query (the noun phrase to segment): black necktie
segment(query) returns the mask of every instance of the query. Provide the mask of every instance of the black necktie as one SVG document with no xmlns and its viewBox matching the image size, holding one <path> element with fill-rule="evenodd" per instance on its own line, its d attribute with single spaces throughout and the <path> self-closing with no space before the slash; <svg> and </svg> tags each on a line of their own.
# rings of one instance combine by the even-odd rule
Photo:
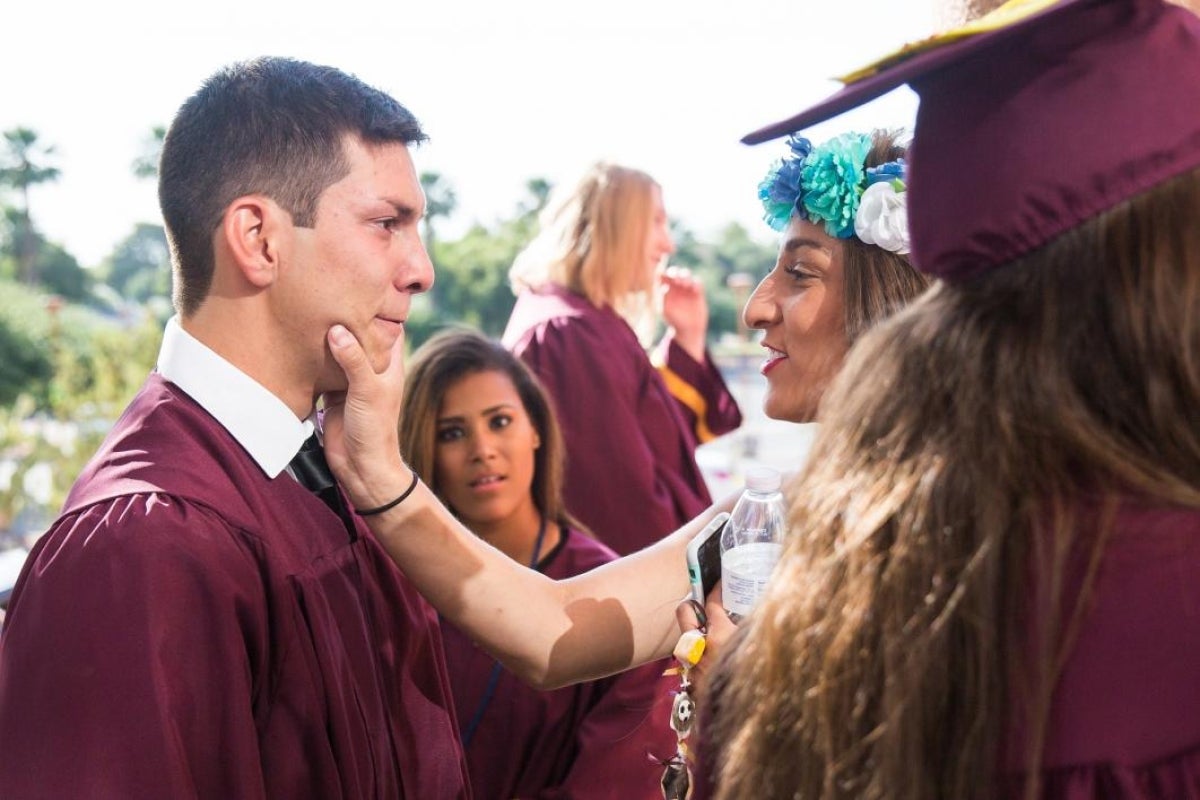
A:
<svg viewBox="0 0 1200 800">
<path fill-rule="evenodd" d="M 356 530 L 343 501 L 316 434 L 314 433 L 304 443 L 289 465 L 298 482 L 314 493 L 332 510 L 341 518 L 353 540 L 356 536 Z"/>
</svg>

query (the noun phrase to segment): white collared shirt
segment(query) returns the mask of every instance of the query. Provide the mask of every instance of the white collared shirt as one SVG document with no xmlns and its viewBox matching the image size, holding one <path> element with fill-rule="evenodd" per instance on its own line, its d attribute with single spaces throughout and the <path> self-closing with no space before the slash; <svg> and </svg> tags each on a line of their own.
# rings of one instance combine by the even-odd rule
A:
<svg viewBox="0 0 1200 800">
<path fill-rule="evenodd" d="M 269 478 L 275 478 L 284 470 L 314 429 L 311 419 L 299 420 L 282 400 L 184 330 L 175 315 L 166 325 L 157 364 L 157 372 L 186 393 L 228 431 L 256 462 Z"/>
</svg>

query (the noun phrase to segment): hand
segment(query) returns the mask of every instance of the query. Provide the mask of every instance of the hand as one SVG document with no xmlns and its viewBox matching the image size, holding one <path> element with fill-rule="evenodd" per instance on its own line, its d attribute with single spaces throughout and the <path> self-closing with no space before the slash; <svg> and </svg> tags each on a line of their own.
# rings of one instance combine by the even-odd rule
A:
<svg viewBox="0 0 1200 800">
<path fill-rule="evenodd" d="M 721 584 L 719 580 L 708 596 L 703 609 L 690 597 L 680 602 L 676 608 L 676 618 L 682 634 L 692 630 L 700 630 L 705 632 L 705 645 L 702 658 L 692 669 L 693 681 L 699 684 L 707 667 L 715 662 L 720 652 L 737 630 L 737 626 L 730 620 L 723 607 L 721 600 Z"/>
<path fill-rule="evenodd" d="M 655 294 L 656 305 L 680 346 L 696 361 L 703 361 L 709 314 L 704 286 L 693 275 L 689 269 L 673 266 L 659 271 L 656 275 Z"/>
<path fill-rule="evenodd" d="M 396 497 L 407 487 L 412 475 L 402 462 L 398 442 L 398 426 L 404 379 L 404 335 L 399 336 L 392 348 L 390 362 L 381 374 L 374 371 L 357 339 L 342 325 L 334 325 L 327 334 L 327 341 L 333 357 L 346 375 L 348 385 L 346 391 L 326 393 L 323 397 L 323 445 L 329 465 L 357 508 L 369 508 L 383 504 Z"/>
</svg>

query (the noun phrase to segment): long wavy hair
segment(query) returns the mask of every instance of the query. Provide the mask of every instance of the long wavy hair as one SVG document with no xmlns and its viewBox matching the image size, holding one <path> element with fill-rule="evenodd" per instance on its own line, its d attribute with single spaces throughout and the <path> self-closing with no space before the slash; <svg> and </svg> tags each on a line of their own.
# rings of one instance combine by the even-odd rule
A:
<svg viewBox="0 0 1200 800">
<path fill-rule="evenodd" d="M 517 257 L 508 275 L 515 294 L 526 288 L 538 289 L 550 283 L 581 295 L 598 308 L 611 307 L 638 329 L 651 300 L 652 278 L 645 270 L 645 246 L 650 226 L 654 189 L 660 185 L 644 171 L 607 162 L 598 162 L 590 166 L 572 187 L 554 194 L 539 218 L 539 233 Z"/>
<path fill-rule="evenodd" d="M 707 731 L 718 750 L 713 768 L 722 798 L 985 798 L 998 794 L 1000 759 L 1025 765 L 1024 792 L 1035 798 L 1054 684 L 1088 605 L 1089 588 L 1105 547 L 1114 511 L 1123 497 L 1200 509 L 1200 287 L 1200 171 L 1171 180 L 1070 231 L 1027 257 L 962 284 L 940 285 L 860 339 L 820 407 L 823 424 L 807 467 L 789 488 L 791 531 L 780 566 L 764 599 L 720 660 L 710 682 L 715 707 Z"/>
<path fill-rule="evenodd" d="M 535 505 L 546 519 L 586 532 L 585 528 L 567 513 L 562 499 L 565 450 L 557 419 L 545 390 L 527 367 L 499 343 L 474 330 L 455 328 L 436 333 L 415 352 L 406 377 L 399 431 L 401 451 L 407 463 L 445 503 L 445 498 L 435 478 L 437 418 L 444 396 L 457 382 L 470 375 L 482 372 L 499 372 L 510 379 L 541 443 L 534 453 L 534 470 L 531 491 Z"/>
</svg>

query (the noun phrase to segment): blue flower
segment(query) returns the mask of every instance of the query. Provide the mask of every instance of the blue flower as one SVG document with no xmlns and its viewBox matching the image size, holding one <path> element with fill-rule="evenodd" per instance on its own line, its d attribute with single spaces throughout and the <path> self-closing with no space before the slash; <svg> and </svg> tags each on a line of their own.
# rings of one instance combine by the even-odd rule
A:
<svg viewBox="0 0 1200 800">
<path fill-rule="evenodd" d="M 906 184 L 907 174 L 907 166 L 904 159 L 900 159 L 874 167 L 867 167 L 866 172 L 868 186 L 881 182 L 900 182 L 901 187 Z"/>
<path fill-rule="evenodd" d="M 811 220 L 823 222 L 827 234 L 837 238 L 847 238 L 854 235 L 854 221 L 865 176 L 864 162 L 870 150 L 871 140 L 869 135 L 857 133 L 846 133 L 829 140 L 812 151 L 802 167 L 801 180 L 803 210 Z"/>
<path fill-rule="evenodd" d="M 793 135 L 787 141 L 791 151 L 788 155 L 772 164 L 758 188 L 758 196 L 764 207 L 764 219 L 773 230 L 780 231 L 785 229 L 794 211 L 798 208 L 801 195 L 801 174 L 805 160 L 811 151 L 811 143 L 805 138 Z"/>
</svg>

